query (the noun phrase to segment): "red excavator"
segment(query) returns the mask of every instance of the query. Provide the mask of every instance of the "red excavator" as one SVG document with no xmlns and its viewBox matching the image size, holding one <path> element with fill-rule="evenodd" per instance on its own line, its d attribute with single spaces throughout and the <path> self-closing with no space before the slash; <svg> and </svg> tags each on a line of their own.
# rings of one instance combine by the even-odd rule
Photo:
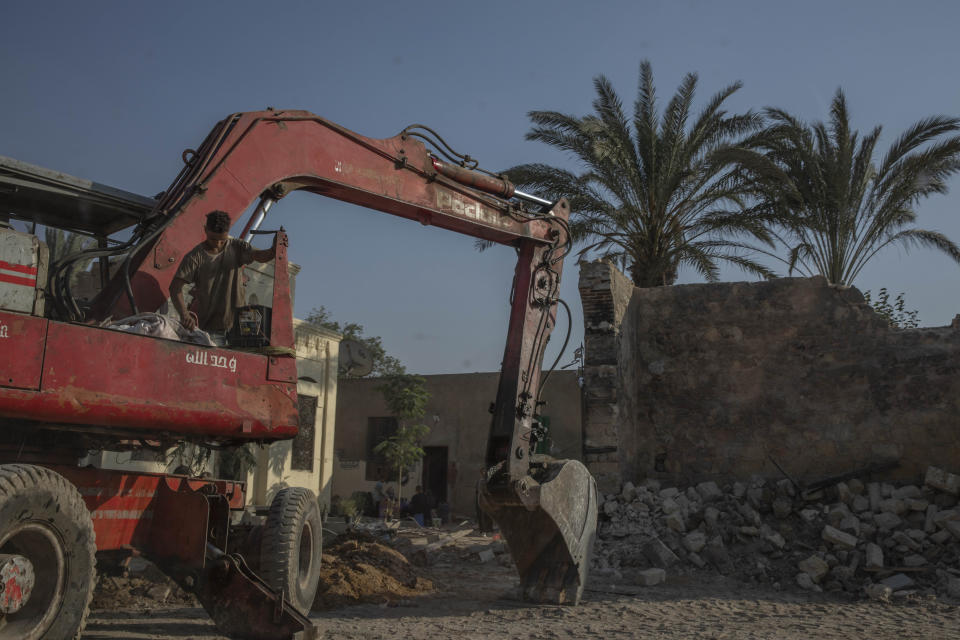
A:
<svg viewBox="0 0 960 640">
<path fill-rule="evenodd" d="M 500 526 L 519 572 L 522 597 L 533 602 L 578 603 L 584 586 L 596 526 L 597 486 L 582 464 L 535 454 L 544 349 L 556 319 L 562 262 L 570 247 L 567 201 L 551 202 L 520 192 L 503 177 L 480 169 L 472 158 L 455 153 L 433 130 L 417 124 L 388 139 L 369 139 L 308 112 L 271 110 L 233 114 L 217 124 L 198 149 L 183 152 L 184 167 L 167 190 L 152 200 L 0 157 L 0 584 L 0 639 L 76 638 L 83 630 L 95 582 L 95 564 L 113 554 L 143 554 L 196 596 L 225 636 L 256 639 L 313 638 L 319 633 L 307 617 L 318 583 L 322 523 L 315 496 L 305 488 L 282 489 L 257 523 L 235 517 L 246 505 L 244 482 L 175 474 L 141 473 L 77 466 L 88 450 L 164 450 L 183 442 L 218 448 L 294 438 L 298 428 L 297 370 L 287 265 L 288 235 L 258 230 L 270 206 L 293 190 L 308 191 L 516 248 L 518 258 L 512 288 L 508 335 L 487 447 L 487 471 L 479 486 L 481 506 Z M 108 321 L 162 310 L 179 261 L 196 243 L 206 212 L 223 209 L 235 220 L 256 204 L 242 234 L 275 233 L 276 250 L 272 304 L 255 309 L 258 322 L 235 328 L 224 348 L 111 329 Z M 98 245 L 49 263 L 47 248 L 36 236 L 2 223 L 11 218 L 93 236 Z M 92 301 L 79 303 L 71 290 L 74 268 L 98 260 L 102 287 Z"/>
</svg>

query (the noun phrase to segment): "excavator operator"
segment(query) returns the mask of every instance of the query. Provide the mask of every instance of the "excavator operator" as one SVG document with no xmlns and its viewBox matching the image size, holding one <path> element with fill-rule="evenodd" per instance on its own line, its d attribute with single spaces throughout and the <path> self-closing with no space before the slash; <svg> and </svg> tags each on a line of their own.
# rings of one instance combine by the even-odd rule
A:
<svg viewBox="0 0 960 640">
<path fill-rule="evenodd" d="M 245 290 L 241 272 L 241 267 L 254 261 L 262 263 L 272 260 L 276 252 L 276 239 L 271 249 L 257 250 L 246 241 L 228 236 L 231 220 L 225 211 L 213 211 L 207 214 L 204 227 L 205 239 L 183 257 L 169 289 L 172 302 L 180 316 L 183 326 L 188 330 L 199 328 L 209 333 L 215 343 L 222 346 L 225 342 L 225 334 L 232 327 L 235 309 L 245 304 Z M 188 310 L 184 300 L 183 286 L 193 284 L 192 293 L 195 303 L 196 312 Z"/>
</svg>

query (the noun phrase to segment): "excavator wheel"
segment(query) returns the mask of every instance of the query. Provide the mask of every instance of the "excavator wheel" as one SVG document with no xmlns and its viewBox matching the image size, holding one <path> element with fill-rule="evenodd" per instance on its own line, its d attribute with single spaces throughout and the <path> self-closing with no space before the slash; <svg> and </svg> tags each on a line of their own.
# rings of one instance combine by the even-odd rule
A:
<svg viewBox="0 0 960 640">
<path fill-rule="evenodd" d="M 577 605 L 582 595 L 588 574 L 595 537 L 597 521 L 597 490 L 595 480 L 583 464 L 575 460 L 554 460 L 537 455 L 532 461 L 530 475 L 518 484 L 515 499 L 505 500 L 481 487 L 481 506 L 497 523 L 507 543 L 521 579 L 520 595 L 523 600 L 540 603 Z"/>
<path fill-rule="evenodd" d="M 79 637 L 86 622 L 95 583 L 95 537 L 91 517 L 77 489 L 59 474 L 42 467 L 20 464 L 0 465 L 0 574 L 4 582 L 0 585 L 0 640 L 74 639 Z"/>
<path fill-rule="evenodd" d="M 310 611 L 319 584 L 322 543 L 322 522 L 318 502 L 313 492 L 306 488 L 292 487 L 280 490 L 274 497 L 263 529 L 260 556 L 260 575 L 270 587 L 281 592 L 297 611 L 306 614 Z"/>
</svg>

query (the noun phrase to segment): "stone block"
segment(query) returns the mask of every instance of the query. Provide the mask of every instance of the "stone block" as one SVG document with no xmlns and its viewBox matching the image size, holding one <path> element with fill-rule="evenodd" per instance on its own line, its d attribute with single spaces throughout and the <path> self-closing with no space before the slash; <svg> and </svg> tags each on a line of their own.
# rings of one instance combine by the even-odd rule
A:
<svg viewBox="0 0 960 640">
<path fill-rule="evenodd" d="M 710 539 L 703 551 L 703 556 L 723 574 L 727 574 L 733 570 L 733 566 L 728 552 L 720 536 L 716 536 Z"/>
<path fill-rule="evenodd" d="M 696 487 L 697 492 L 703 502 L 710 502 L 721 499 L 723 497 L 723 493 L 715 481 L 711 481 L 699 483 Z"/>
<path fill-rule="evenodd" d="M 678 533 L 684 533 L 686 530 L 686 525 L 682 513 L 678 512 L 674 512 L 664 517 L 664 521 L 665 525 L 672 530 Z"/>
<path fill-rule="evenodd" d="M 692 564 L 701 569 L 705 567 L 707 563 L 698 553 L 692 552 L 687 556 L 687 560 Z"/>
<path fill-rule="evenodd" d="M 478 558 L 481 563 L 485 563 L 493 560 L 495 556 L 495 552 L 491 549 L 484 549 L 477 554 Z"/>
<path fill-rule="evenodd" d="M 704 511 L 703 518 L 704 516 L 704 522 L 711 531 L 716 529 L 720 514 L 719 510 L 713 507 L 707 507 Z"/>
<path fill-rule="evenodd" d="M 762 520 L 759 513 L 748 504 L 741 504 L 739 510 L 740 514 L 743 516 L 747 524 L 751 526 L 758 527 L 762 524 Z"/>
<path fill-rule="evenodd" d="M 675 487 L 667 487 L 669 488 L 662 489 L 659 493 L 660 497 L 665 500 L 669 498 L 673 498 L 680 494 L 680 490 Z"/>
<path fill-rule="evenodd" d="M 936 523 L 935 518 L 938 511 L 938 507 L 932 503 L 926 509 L 924 530 L 928 533 L 934 533 L 936 530 Z"/>
<path fill-rule="evenodd" d="M 663 583 L 666 579 L 666 573 L 664 569 L 660 568 L 651 568 L 649 569 L 643 570 L 638 573 L 638 583 L 643 586 L 652 586 Z"/>
<path fill-rule="evenodd" d="M 880 483 L 872 482 L 867 485 L 868 496 L 870 503 L 870 510 L 875 512 L 879 510 L 879 506 L 881 499 L 881 492 Z"/>
<path fill-rule="evenodd" d="M 831 526 L 838 527 L 840 522 L 845 518 L 852 514 L 844 504 L 841 503 L 833 506 L 828 512 L 827 517 L 827 521 Z"/>
<path fill-rule="evenodd" d="M 901 515 L 907 511 L 907 507 L 905 501 L 897 498 L 888 498 L 881 501 L 879 505 L 879 511 L 885 513 L 892 513 L 897 515 Z"/>
<path fill-rule="evenodd" d="M 942 523 L 943 529 L 949 532 L 956 539 L 960 540 L 960 520 L 947 520 Z"/>
<path fill-rule="evenodd" d="M 843 518 L 838 524 L 837 528 L 850 534 L 858 537 L 860 533 L 860 520 L 855 516 L 851 514 Z"/>
<path fill-rule="evenodd" d="M 788 517 L 793 512 L 793 504 L 791 499 L 783 496 L 775 498 L 772 504 L 773 513 L 777 518 L 784 519 Z"/>
<path fill-rule="evenodd" d="M 658 479 L 654 478 L 646 478 L 641 486 L 652 492 L 659 492 L 661 487 L 661 483 Z"/>
<path fill-rule="evenodd" d="M 851 567 L 843 565 L 838 565 L 833 567 L 832 567 L 829 573 L 830 577 L 841 582 L 845 582 L 853 579 L 855 575 L 855 569 Z"/>
<path fill-rule="evenodd" d="M 621 494 L 624 502 L 630 503 L 635 499 L 637 495 L 637 491 L 635 486 L 630 482 L 626 482 L 623 487 Z"/>
<path fill-rule="evenodd" d="M 885 585 L 895 592 L 912 586 L 915 582 L 905 574 L 899 573 L 881 580 L 879 584 Z"/>
<path fill-rule="evenodd" d="M 154 565 L 149 561 L 140 557 L 133 556 L 127 559 L 126 566 L 127 572 L 132 576 L 141 576 L 150 572 Z M 247 511 L 243 513 L 246 515 Z"/>
<path fill-rule="evenodd" d="M 833 527 L 826 525 L 822 531 L 821 536 L 823 540 L 839 547 L 848 549 L 852 549 L 856 546 L 858 539 L 854 536 L 839 530 Z"/>
<path fill-rule="evenodd" d="M 880 531 L 891 531 L 900 525 L 902 521 L 901 521 L 900 517 L 893 513 L 885 512 L 883 513 L 878 513 L 874 519 L 874 523 Z"/>
<path fill-rule="evenodd" d="M 757 509 L 765 509 L 772 498 L 771 492 L 766 487 L 754 487 L 747 490 L 747 499 L 751 506 Z"/>
<path fill-rule="evenodd" d="M 913 498 L 917 498 L 922 494 L 922 490 L 915 485 L 905 485 L 905 486 L 894 489 L 892 496 L 894 498 L 906 500 Z"/>
<path fill-rule="evenodd" d="M 857 478 L 854 478 L 846 482 L 851 492 L 855 495 L 859 495 L 863 494 L 865 490 L 865 486 L 863 482 Z"/>
<path fill-rule="evenodd" d="M 644 556 L 650 563 L 656 567 L 664 569 L 669 567 L 679 560 L 675 553 L 658 538 L 654 538 L 645 543 L 641 550 Z"/>
<path fill-rule="evenodd" d="M 857 513 L 861 513 L 870 510 L 870 502 L 868 497 L 861 495 L 855 495 L 852 500 L 851 503 L 852 510 Z"/>
<path fill-rule="evenodd" d="M 909 511 L 920 512 L 925 512 L 929 506 L 929 502 L 927 500 L 918 498 L 909 498 L 905 500 L 907 507 Z"/>
<path fill-rule="evenodd" d="M 919 554 L 912 554 L 904 557 L 903 564 L 906 567 L 922 567 L 927 565 L 928 563 L 927 559 L 923 556 Z"/>
<path fill-rule="evenodd" d="M 803 589 L 811 591 L 822 591 L 822 588 L 814 582 L 811 576 L 801 571 L 795 578 L 796 583 Z"/>
<path fill-rule="evenodd" d="M 889 601 L 892 591 L 891 587 L 884 584 L 876 583 L 868 585 L 865 589 L 866 595 L 872 600 L 884 602 Z"/>
<path fill-rule="evenodd" d="M 827 562 L 815 555 L 812 555 L 798 563 L 797 567 L 804 573 L 808 575 L 815 583 L 819 583 L 828 572 L 830 568 Z"/>
<path fill-rule="evenodd" d="M 706 546 L 707 538 L 703 532 L 699 531 L 693 531 L 684 536 L 682 543 L 685 548 L 692 553 L 698 553 Z"/>
<path fill-rule="evenodd" d="M 808 508 L 809 509 L 804 509 L 799 512 L 800 517 L 806 522 L 811 523 L 818 519 L 820 516 L 820 511 L 816 509 Z"/>
<path fill-rule="evenodd" d="M 898 545 L 911 550 L 918 551 L 921 547 L 920 543 L 911 538 L 905 531 L 898 531 L 893 534 L 892 538 Z"/>
<path fill-rule="evenodd" d="M 913 540 L 917 542 L 922 542 L 928 537 L 927 533 L 922 530 L 918 529 L 910 529 L 905 532 L 906 535 Z"/>
<path fill-rule="evenodd" d="M 771 543 L 774 547 L 778 549 L 782 549 L 786 546 L 786 542 L 784 538 L 780 533 L 775 532 L 771 532 L 763 537 L 764 539 Z"/>
<path fill-rule="evenodd" d="M 154 600 L 165 601 L 170 594 L 172 590 L 170 586 L 161 584 L 162 585 L 156 585 L 150 588 L 147 592 L 148 597 Z"/>
<path fill-rule="evenodd" d="M 779 496 L 792 498 L 796 496 L 796 488 L 792 481 L 785 478 L 778 481 L 776 485 L 776 491 Z"/>
<path fill-rule="evenodd" d="M 668 498 L 664 499 L 661 506 L 663 513 L 668 515 L 677 512 L 681 510 L 680 504 L 672 498 Z"/>
<path fill-rule="evenodd" d="M 929 538 L 932 542 L 939 545 L 942 545 L 953 538 L 952 534 L 946 530 L 941 530 L 931 535 L 930 534 Z"/>
<path fill-rule="evenodd" d="M 935 525 L 942 527 L 944 522 L 951 520 L 960 520 L 960 511 L 953 509 L 946 509 L 944 510 L 939 510 L 933 517 L 933 521 Z"/>
<path fill-rule="evenodd" d="M 848 486 L 846 482 L 839 482 L 836 486 L 838 496 L 838 500 L 843 503 L 848 505 L 852 502 L 853 495 Z"/>
<path fill-rule="evenodd" d="M 924 481 L 926 485 L 951 494 L 955 496 L 960 494 L 960 476 L 948 472 L 937 467 L 929 466 L 926 472 Z"/>
<path fill-rule="evenodd" d="M 960 578 L 951 576 L 947 578 L 947 592 L 950 597 L 956 598 L 960 599 Z"/>
</svg>

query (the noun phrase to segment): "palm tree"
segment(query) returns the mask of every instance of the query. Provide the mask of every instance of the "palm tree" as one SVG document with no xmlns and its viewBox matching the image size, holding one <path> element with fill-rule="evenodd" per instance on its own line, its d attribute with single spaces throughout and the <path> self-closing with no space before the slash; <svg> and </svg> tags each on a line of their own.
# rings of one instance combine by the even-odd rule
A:
<svg viewBox="0 0 960 640">
<path fill-rule="evenodd" d="M 594 114 L 578 117 L 551 111 L 533 111 L 528 114 L 534 126 L 525 138 L 540 141 L 571 154 L 583 170 L 579 173 L 538 163 L 516 166 L 505 173 L 520 186 L 537 191 L 548 197 L 569 197 L 572 211 L 571 230 L 574 241 L 586 244 L 580 253 L 595 251 L 627 268 L 635 285 L 647 287 L 673 284 L 680 266 L 690 266 L 710 281 L 718 280 L 718 260 L 733 263 L 746 271 L 764 277 L 772 277 L 772 271 L 748 257 L 743 239 L 758 240 L 772 247 L 772 240 L 758 211 L 748 206 L 749 190 L 735 164 L 724 153 L 736 138 L 760 130 L 763 118 L 752 112 L 730 116 L 721 108 L 726 99 L 742 86 L 738 81 L 715 94 L 688 127 L 698 77 L 689 72 L 662 113 L 658 112 L 650 62 L 641 62 L 639 87 L 631 122 L 625 116 L 621 101 L 606 77 L 595 77 Z"/>
<path fill-rule="evenodd" d="M 851 128 L 846 98 L 839 88 L 831 103 L 829 123 L 805 124 L 782 109 L 764 109 L 772 124 L 748 143 L 766 154 L 756 165 L 757 156 L 744 157 L 744 165 L 752 171 L 763 199 L 763 206 L 782 223 L 776 235 L 789 250 L 785 262 L 790 272 L 797 271 L 805 275 L 821 274 L 834 284 L 851 284 L 868 261 L 887 246 L 898 244 L 908 249 L 917 246 L 939 249 L 960 263 L 960 248 L 942 233 L 914 227 L 917 203 L 930 195 L 947 192 L 947 179 L 960 169 L 960 137 L 954 135 L 960 128 L 960 119 L 941 116 L 928 117 L 915 123 L 895 141 L 877 166 L 874 161 L 875 147 L 882 131 L 879 125 L 864 137 Z"/>
</svg>

